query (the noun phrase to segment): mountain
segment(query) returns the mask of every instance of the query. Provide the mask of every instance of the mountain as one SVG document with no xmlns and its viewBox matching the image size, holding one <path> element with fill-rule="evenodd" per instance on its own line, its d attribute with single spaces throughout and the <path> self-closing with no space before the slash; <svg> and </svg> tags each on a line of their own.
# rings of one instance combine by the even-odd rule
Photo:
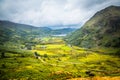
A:
<svg viewBox="0 0 120 80">
<path fill-rule="evenodd" d="M 51 33 L 56 35 L 61 34 L 68 34 L 76 30 L 75 28 L 64 28 L 62 29 L 57 29 L 52 31 Z"/>
<path fill-rule="evenodd" d="M 34 38 L 39 38 L 47 36 L 56 35 L 63 34 L 67 34 L 73 31 L 75 29 L 68 28 L 62 29 L 52 30 L 51 28 L 45 27 L 37 27 L 29 25 L 22 24 L 10 22 L 11 21 L 0 21 L 0 44 L 4 44 L 4 43 L 9 41 L 10 42 L 19 43 L 32 42 L 36 39 Z"/>
<path fill-rule="evenodd" d="M 79 29 L 74 32 L 66 37 L 65 39 L 68 43 L 82 47 L 88 48 L 97 47 L 118 47 L 120 48 L 120 21 L 120 6 L 110 6 L 98 12 L 89 20 Z"/>
<path fill-rule="evenodd" d="M 32 38 L 36 37 L 40 37 L 49 35 L 49 32 L 52 30 L 50 28 L 44 27 L 36 27 L 28 25 L 15 23 L 8 21 L 0 21 L 0 42 L 1 44 L 7 41 L 9 41 L 14 42 L 12 41 L 17 42 L 23 41 L 22 42 L 30 40 L 32 40 Z"/>
</svg>

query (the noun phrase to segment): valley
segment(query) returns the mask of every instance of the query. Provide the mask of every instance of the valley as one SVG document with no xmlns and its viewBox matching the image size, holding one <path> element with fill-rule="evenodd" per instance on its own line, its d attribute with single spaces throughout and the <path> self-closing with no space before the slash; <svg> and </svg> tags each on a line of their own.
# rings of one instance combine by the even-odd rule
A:
<svg viewBox="0 0 120 80">
<path fill-rule="evenodd" d="M 120 6 L 109 6 L 93 15 L 82 27 L 76 30 L 74 26 L 78 27 L 78 24 L 64 25 L 63 24 L 56 26 L 53 25 L 53 27 L 53 29 L 49 28 L 52 26 L 45 27 L 28 25 L 24 24 L 16 23 L 8 21 L 0 20 L 0 80 L 120 80 Z M 58 29 L 54 28 L 55 27 L 62 27 Z M 67 27 L 68 28 L 62 28 L 63 27 Z M 69 28 L 69 27 L 73 27 L 73 28 Z"/>
<path fill-rule="evenodd" d="M 120 66 L 119 61 L 120 63 L 120 58 L 116 56 L 112 55 L 107 55 L 108 51 L 110 52 L 114 53 L 118 51 L 119 49 L 114 50 L 114 52 L 112 49 L 108 49 L 106 52 L 104 49 L 99 50 L 98 52 L 93 49 L 88 49 L 82 48 L 65 43 L 62 39 L 63 38 L 58 37 L 48 38 L 47 37 L 43 39 L 45 43 L 43 44 L 36 44 L 31 50 L 6 48 L 6 46 L 4 49 L 4 46 L 0 46 L 1 52 L 4 52 L 4 58 L 1 57 L 0 60 L 0 70 L 1 76 L 0 74 L 1 80 L 15 80 L 13 79 L 22 80 L 40 80 L 44 79 L 49 80 L 57 80 L 55 79 L 61 80 L 72 79 L 76 78 L 87 77 L 86 80 L 88 77 L 99 78 L 101 78 L 98 76 L 104 77 L 108 76 L 108 79 L 110 75 L 111 76 L 111 80 L 114 76 L 120 76 Z M 39 56 L 39 58 L 37 59 L 35 58 L 34 53 L 35 51 Z M 115 79 L 117 80 L 120 78 L 118 77 Z"/>
</svg>

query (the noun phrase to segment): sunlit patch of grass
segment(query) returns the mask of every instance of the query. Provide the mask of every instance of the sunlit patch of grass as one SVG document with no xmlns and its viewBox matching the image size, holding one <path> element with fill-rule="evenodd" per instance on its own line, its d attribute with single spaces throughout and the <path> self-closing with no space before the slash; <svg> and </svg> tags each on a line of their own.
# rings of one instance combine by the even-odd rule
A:
<svg viewBox="0 0 120 80">
<path fill-rule="evenodd" d="M 99 54 L 95 53 L 93 53 L 91 54 L 86 57 L 81 58 L 80 61 L 85 62 L 92 62 L 101 61 L 112 60 L 117 59 L 119 58 L 114 58 L 114 57 L 107 55 Z"/>
<path fill-rule="evenodd" d="M 47 47 L 47 49 L 53 49 L 60 48 L 64 45 L 62 44 L 50 44 L 46 45 Z"/>
<path fill-rule="evenodd" d="M 34 67 L 32 66 L 26 66 L 27 69 L 32 69 Z"/>
<path fill-rule="evenodd" d="M 49 55 L 56 54 L 66 54 L 70 53 L 71 50 L 72 49 L 64 44 L 46 44 L 45 46 L 44 44 L 45 48 L 44 49 L 40 48 L 42 45 L 38 45 L 37 44 L 37 48 L 39 46 L 39 48 L 40 49 L 36 50 L 31 50 L 32 52 L 36 52 L 35 51 L 41 54 L 51 54 Z"/>
<path fill-rule="evenodd" d="M 61 48 L 62 50 L 69 51 L 71 50 L 71 48 L 65 45 L 64 44 Z"/>
</svg>

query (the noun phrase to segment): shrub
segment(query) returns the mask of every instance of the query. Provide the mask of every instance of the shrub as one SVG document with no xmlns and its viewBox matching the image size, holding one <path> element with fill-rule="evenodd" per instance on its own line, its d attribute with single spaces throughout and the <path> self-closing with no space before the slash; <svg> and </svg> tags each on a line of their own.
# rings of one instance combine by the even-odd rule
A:
<svg viewBox="0 0 120 80">
<path fill-rule="evenodd" d="M 48 58 L 48 55 L 46 54 L 43 55 L 45 56 L 43 57 Z"/>
</svg>

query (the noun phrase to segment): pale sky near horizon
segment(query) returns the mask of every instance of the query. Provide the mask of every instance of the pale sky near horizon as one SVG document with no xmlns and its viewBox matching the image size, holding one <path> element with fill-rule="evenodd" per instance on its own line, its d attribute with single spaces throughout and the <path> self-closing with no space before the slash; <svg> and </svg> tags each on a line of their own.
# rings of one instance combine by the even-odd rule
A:
<svg viewBox="0 0 120 80">
<path fill-rule="evenodd" d="M 107 7 L 111 5 L 113 5 L 120 6 L 120 0 L 0 0 L 0 20 L 6 20 L 19 23 L 26 24 L 27 24 L 40 27 L 47 26 L 54 26 L 60 25 L 57 27 L 61 27 L 61 25 L 71 25 L 71 27 L 80 27 L 98 11 Z"/>
</svg>

